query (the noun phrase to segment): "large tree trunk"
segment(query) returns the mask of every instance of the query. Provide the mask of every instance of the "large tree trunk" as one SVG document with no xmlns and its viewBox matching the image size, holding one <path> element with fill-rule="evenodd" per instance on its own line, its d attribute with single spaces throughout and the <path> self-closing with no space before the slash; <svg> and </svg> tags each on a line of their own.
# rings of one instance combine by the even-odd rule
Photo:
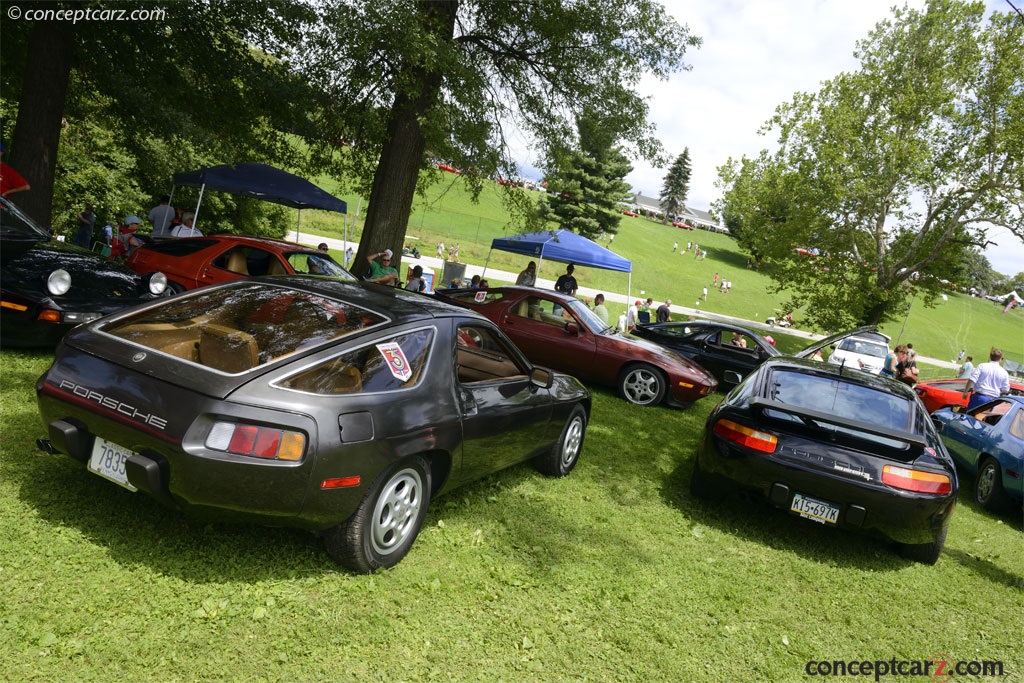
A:
<svg viewBox="0 0 1024 683">
<path fill-rule="evenodd" d="M 12 140 L 9 163 L 30 183 L 30 190 L 13 194 L 10 198 L 42 226 L 52 226 L 52 212 L 54 179 L 64 107 L 74 53 L 74 36 L 58 21 L 36 21 L 32 29 L 16 124 Z"/>
<path fill-rule="evenodd" d="M 427 114 L 436 101 L 442 81 L 442 74 L 418 66 L 411 67 L 421 88 L 417 93 L 397 93 L 391 112 L 388 129 L 388 139 L 382 149 L 379 163 L 375 173 L 363 231 L 353 270 L 358 275 L 368 267 L 367 256 L 388 248 L 394 252 L 392 266 L 398 269 L 419 172 L 423 162 L 425 139 L 418 120 Z M 453 39 L 458 0 L 446 0 L 434 2 L 428 0 L 420 3 L 424 26 L 439 37 L 449 41 Z"/>
</svg>

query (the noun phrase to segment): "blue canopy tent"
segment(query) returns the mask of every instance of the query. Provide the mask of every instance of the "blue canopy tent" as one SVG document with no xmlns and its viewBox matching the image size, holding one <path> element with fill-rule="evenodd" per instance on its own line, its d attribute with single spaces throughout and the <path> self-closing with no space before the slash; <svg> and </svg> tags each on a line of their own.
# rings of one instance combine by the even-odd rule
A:
<svg viewBox="0 0 1024 683">
<path fill-rule="evenodd" d="M 627 299 L 631 288 L 631 262 L 587 238 L 567 230 L 554 230 L 492 239 L 491 250 L 497 249 L 532 257 L 538 259 L 538 272 L 544 259 L 578 265 L 605 269 L 628 273 Z"/>
<path fill-rule="evenodd" d="M 347 214 L 347 203 L 326 192 L 304 178 L 262 163 L 237 163 L 221 165 L 189 172 L 174 174 L 174 186 L 201 188 L 196 210 L 197 217 L 203 194 L 206 190 L 221 191 L 250 197 L 299 209 L 315 208 Z"/>
</svg>

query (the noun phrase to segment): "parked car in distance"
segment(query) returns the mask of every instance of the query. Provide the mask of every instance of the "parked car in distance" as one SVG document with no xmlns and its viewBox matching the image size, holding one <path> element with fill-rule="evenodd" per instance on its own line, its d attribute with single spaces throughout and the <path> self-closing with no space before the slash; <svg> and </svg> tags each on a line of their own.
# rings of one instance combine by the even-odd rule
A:
<svg viewBox="0 0 1024 683">
<path fill-rule="evenodd" d="M 829 363 L 857 368 L 864 371 L 877 374 L 882 370 L 886 356 L 889 352 L 888 344 L 890 337 L 876 331 L 848 337 L 839 342 L 828 358 Z"/>
<path fill-rule="evenodd" d="M 440 290 L 434 296 L 481 313 L 505 332 L 532 362 L 568 373 L 589 382 L 614 387 L 629 402 L 644 406 L 656 405 L 664 400 L 674 405 L 688 405 L 715 391 L 718 383 L 710 373 L 690 360 L 664 347 L 620 333 L 599 318 L 580 300 L 554 291 L 523 287 L 502 287 L 485 290 L 459 289 Z"/>
<path fill-rule="evenodd" d="M 54 347 L 67 331 L 80 324 L 135 304 L 168 295 L 167 280 L 163 274 L 155 270 L 142 277 L 120 264 L 91 251 L 63 242 L 51 240 L 49 231 L 39 226 L 10 201 L 0 198 L 0 341 L 4 347 Z"/>
<path fill-rule="evenodd" d="M 921 381 L 914 385 L 914 389 L 930 414 L 937 410 L 948 407 L 957 407 L 966 408 L 969 400 L 962 395 L 968 378 L 946 378 Z M 1011 395 L 1024 396 L 1024 383 L 1011 379 L 1010 385 L 1011 389 Z"/>
<path fill-rule="evenodd" d="M 430 499 L 464 483 L 528 460 L 545 475 L 564 476 L 573 469 L 581 452 L 590 411 L 590 393 L 574 378 L 532 365 L 490 321 L 471 312 L 402 290 L 319 277 L 286 276 L 248 280 L 198 289 L 77 328 L 58 347 L 54 363 L 37 384 L 38 407 L 49 435 L 37 444 L 45 451 L 65 453 L 124 489 L 144 493 L 169 506 L 195 516 L 303 528 L 323 535 L 329 556 L 342 565 L 360 573 L 395 565 L 408 551 L 422 525 Z M 124 498 L 125 514 L 146 514 Z"/>
<path fill-rule="evenodd" d="M 721 384 L 735 385 L 744 377 L 768 359 L 783 355 L 775 346 L 774 340 L 741 326 L 706 320 L 660 323 L 636 326 L 632 334 L 669 348 L 689 358 L 711 372 Z M 865 334 L 875 329 L 869 326 L 857 328 L 816 342 L 793 354 L 799 357 L 811 357 L 825 347 L 838 343 L 848 336 Z"/>
<path fill-rule="evenodd" d="M 930 420 L 908 386 L 857 370 L 809 360 L 782 357 L 767 360 L 735 388 L 709 415 L 702 444 L 694 462 L 690 491 L 699 498 L 718 499 L 731 490 L 742 490 L 761 496 L 773 505 L 814 522 L 881 536 L 897 543 L 903 556 L 928 564 L 936 562 L 942 551 L 959 484 L 953 462 Z"/>
<path fill-rule="evenodd" d="M 1012 502 L 1019 508 L 1024 500 L 1024 396 L 1002 396 L 970 411 L 964 411 L 958 406 L 941 408 L 932 414 L 932 419 L 952 456 L 959 466 L 976 477 L 974 492 L 975 501 L 987 509 L 999 511 Z"/>
<path fill-rule="evenodd" d="M 352 275 L 327 254 L 303 245 L 276 239 L 234 235 L 216 235 L 212 236 L 159 239 L 138 248 L 126 260 L 128 267 L 142 275 L 157 271 L 164 272 L 176 293 L 208 285 L 232 281 L 251 276 L 293 274 L 310 274 L 355 279 Z"/>
</svg>

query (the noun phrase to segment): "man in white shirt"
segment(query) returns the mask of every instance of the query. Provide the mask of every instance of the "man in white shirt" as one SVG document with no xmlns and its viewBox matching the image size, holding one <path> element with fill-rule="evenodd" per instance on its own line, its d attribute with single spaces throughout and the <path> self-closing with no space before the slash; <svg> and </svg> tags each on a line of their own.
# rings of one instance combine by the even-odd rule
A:
<svg viewBox="0 0 1024 683">
<path fill-rule="evenodd" d="M 167 236 L 170 232 L 169 227 L 175 215 L 175 209 L 169 205 L 170 196 L 163 195 L 158 205 L 152 208 L 148 215 L 148 220 L 153 227 L 152 235 L 155 237 Z"/>
<path fill-rule="evenodd" d="M 993 347 L 990 352 L 990 361 L 978 365 L 974 370 L 965 386 L 962 397 L 966 399 L 972 390 L 967 408 L 969 411 L 1002 395 L 1009 394 L 1010 390 L 1009 377 L 1007 371 L 1000 365 L 1004 355 L 1000 349 Z"/>
<path fill-rule="evenodd" d="M 636 326 L 638 318 L 639 307 L 641 303 L 641 300 L 636 300 L 634 304 L 628 307 L 627 311 L 626 332 L 631 332 Z"/>
<path fill-rule="evenodd" d="M 171 237 L 186 237 L 203 236 L 202 232 L 193 226 L 195 217 L 194 213 L 185 213 L 182 218 L 182 224 L 173 229 L 173 230 L 170 234 Z"/>
</svg>

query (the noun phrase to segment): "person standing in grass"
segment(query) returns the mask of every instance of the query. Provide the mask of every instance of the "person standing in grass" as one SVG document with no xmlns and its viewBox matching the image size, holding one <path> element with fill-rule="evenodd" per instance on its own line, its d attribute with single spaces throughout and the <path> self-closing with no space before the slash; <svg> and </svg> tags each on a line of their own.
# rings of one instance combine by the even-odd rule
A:
<svg viewBox="0 0 1024 683">
<path fill-rule="evenodd" d="M 978 365 L 973 371 L 962 393 L 962 398 L 970 397 L 967 409 L 969 411 L 1002 395 L 1009 394 L 1010 390 L 1009 377 L 1007 372 L 1002 366 L 1003 355 L 1002 350 L 994 347 L 990 351 L 990 361 Z"/>
<path fill-rule="evenodd" d="M 973 357 L 967 355 L 966 359 L 960 367 L 958 371 L 957 378 L 970 378 L 974 370 Z"/>
<path fill-rule="evenodd" d="M 609 317 L 609 313 L 605 305 L 605 297 L 602 293 L 595 295 L 593 312 L 607 325 Z"/>
<path fill-rule="evenodd" d="M 531 287 L 535 286 L 536 280 L 536 262 L 530 261 L 525 269 L 519 273 L 515 285 L 520 286 Z"/>
</svg>

